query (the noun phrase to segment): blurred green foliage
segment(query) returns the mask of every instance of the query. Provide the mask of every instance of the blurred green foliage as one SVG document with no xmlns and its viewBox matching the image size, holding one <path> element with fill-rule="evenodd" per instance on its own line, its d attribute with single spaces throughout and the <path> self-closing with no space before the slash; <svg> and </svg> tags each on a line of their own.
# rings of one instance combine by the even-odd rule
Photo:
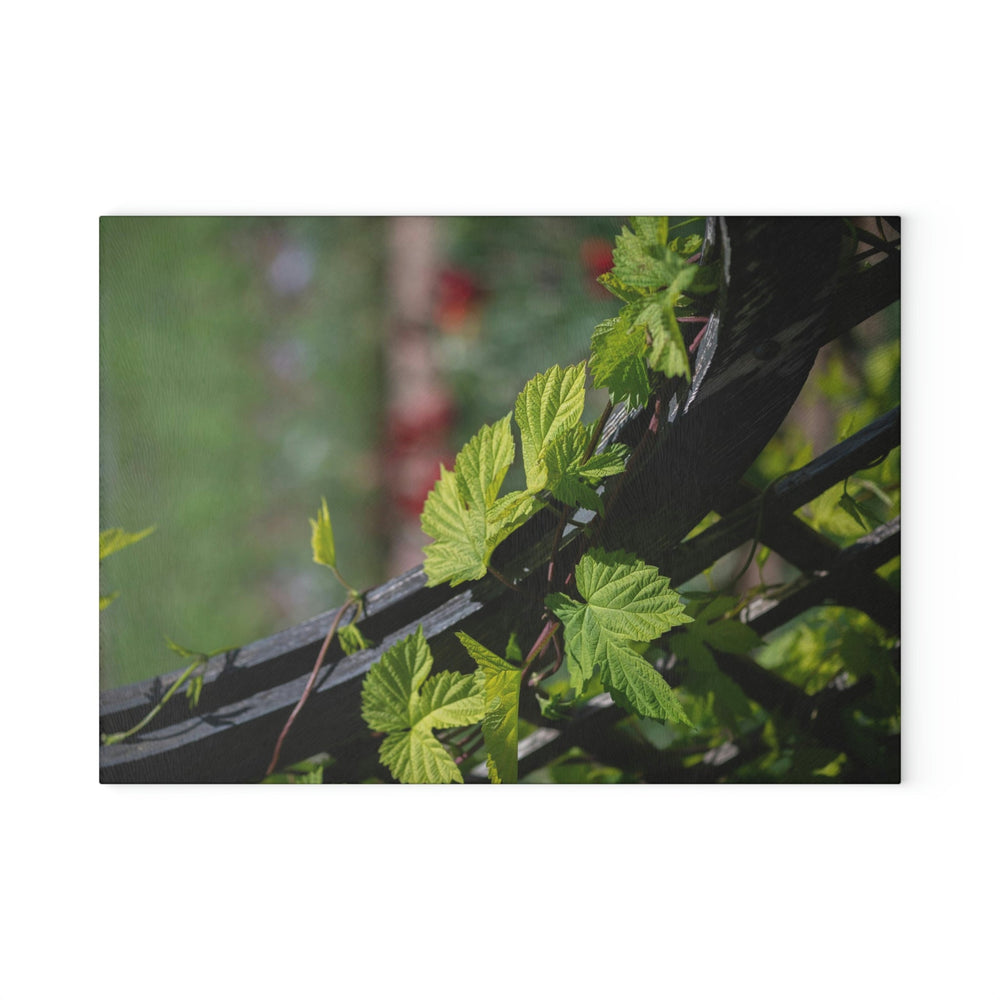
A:
<svg viewBox="0 0 1000 1000">
<path fill-rule="evenodd" d="M 123 596 L 101 617 L 101 685 L 109 687 L 163 673 L 176 666 L 162 635 L 168 632 L 194 648 L 238 646 L 326 609 L 333 601 L 328 580 L 310 570 L 308 517 L 322 494 L 337 496 L 342 560 L 362 587 L 379 582 L 380 558 L 377 541 L 365 540 L 374 485 L 368 457 L 378 434 L 381 261 L 384 221 L 376 219 L 109 218 L 100 220 L 100 526 L 156 523 L 159 529 L 143 545 L 102 566 L 102 592 L 120 590 Z"/>
<path fill-rule="evenodd" d="M 101 565 L 101 593 L 123 593 L 101 616 L 101 686 L 105 689 L 174 669 L 164 633 L 196 648 L 243 645 L 329 609 L 340 595 L 309 561 L 309 518 L 321 496 L 329 497 L 340 567 L 361 590 L 383 581 L 385 551 L 378 468 L 384 404 L 382 357 L 386 335 L 387 219 L 376 218 L 105 217 L 100 222 L 100 526 L 158 524 L 158 531 L 128 555 Z M 610 297 L 597 285 L 583 250 L 600 255 L 622 222 L 613 218 L 446 218 L 436 221 L 439 262 L 474 287 L 474 305 L 457 329 L 434 330 L 438 361 L 457 405 L 451 443 L 456 450 L 478 426 L 501 415 L 530 376 L 559 360 L 584 358 L 593 326 L 607 314 Z"/>
</svg>

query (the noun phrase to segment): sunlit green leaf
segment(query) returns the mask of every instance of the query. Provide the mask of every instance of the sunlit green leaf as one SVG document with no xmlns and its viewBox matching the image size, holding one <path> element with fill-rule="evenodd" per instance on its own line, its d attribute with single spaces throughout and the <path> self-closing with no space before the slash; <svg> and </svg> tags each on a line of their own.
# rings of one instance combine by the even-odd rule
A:
<svg viewBox="0 0 1000 1000">
<path fill-rule="evenodd" d="M 548 444 L 542 454 L 545 471 L 545 484 L 559 501 L 575 506 L 597 511 L 603 514 L 603 505 L 595 488 L 605 477 L 623 472 L 628 449 L 622 444 L 611 445 L 603 452 L 584 459 L 591 435 L 589 429 L 577 424 L 567 428 Z"/>
<path fill-rule="evenodd" d="M 362 685 L 362 717 L 372 730 L 386 733 L 378 757 L 397 780 L 406 783 L 437 783 L 462 782 L 461 773 L 447 750 L 431 730 L 477 723 L 484 717 L 483 671 L 465 675 L 452 672 L 443 672 L 430 676 L 433 658 L 420 626 L 417 631 L 394 645 L 372 667 Z"/>
<path fill-rule="evenodd" d="M 455 467 L 456 478 L 460 494 L 471 509 L 484 515 L 496 499 L 505 476 L 514 459 L 514 441 L 510 426 L 512 414 L 508 413 L 504 417 L 492 424 L 484 426 L 460 451 L 456 458 Z"/>
<path fill-rule="evenodd" d="M 203 674 L 198 673 L 190 678 L 186 688 L 186 697 L 190 711 L 197 707 L 203 687 Z"/>
<path fill-rule="evenodd" d="M 633 302 L 642 298 L 644 294 L 644 290 L 627 285 L 615 276 L 614 270 L 601 275 L 597 279 L 598 283 L 618 298 L 626 302 Z"/>
<path fill-rule="evenodd" d="M 197 661 L 203 663 L 218 655 L 229 652 L 236 647 L 223 647 L 207 652 L 188 649 L 180 645 L 165 635 L 164 639 L 169 649 L 182 658 L 189 658 Z"/>
<path fill-rule="evenodd" d="M 648 233 L 640 225 L 641 235 L 624 228 L 616 240 L 616 244 L 612 254 L 614 265 L 613 273 L 620 282 L 630 287 L 650 290 L 669 285 L 676 271 L 675 258 L 683 263 L 677 256 L 668 252 L 664 243 L 661 248 L 655 241 L 644 238 Z M 637 224 L 637 220 L 633 220 L 633 225 Z"/>
<path fill-rule="evenodd" d="M 650 345 L 647 359 L 650 368 L 655 371 L 659 371 L 668 376 L 683 376 L 690 379 L 690 365 L 688 352 L 674 312 L 673 305 L 666 294 L 650 298 L 645 304 L 636 321 L 648 334 Z"/>
<path fill-rule="evenodd" d="M 669 242 L 669 248 L 680 256 L 686 260 L 692 256 L 700 250 L 703 242 L 703 237 L 695 233 L 687 236 L 677 238 Z"/>
<path fill-rule="evenodd" d="M 514 413 L 521 435 L 524 466 L 528 491 L 537 492 L 547 488 L 545 465 L 542 458 L 543 450 L 565 429 L 579 422 L 584 407 L 586 370 L 584 362 L 567 368 L 554 366 L 532 378 L 517 397 Z"/>
<path fill-rule="evenodd" d="M 424 570 L 430 587 L 448 581 L 454 586 L 463 581 L 479 579 L 486 574 L 490 557 L 498 544 L 543 506 L 529 491 L 519 491 L 498 498 L 499 488 L 514 458 L 514 442 L 510 426 L 512 414 L 508 414 L 494 424 L 485 426 L 459 451 L 453 472 L 442 467 L 440 477 L 426 499 L 421 518 L 422 529 L 434 540 L 423 549 L 425 556 Z"/>
<path fill-rule="evenodd" d="M 484 674 L 485 715 L 482 726 L 485 746 L 488 754 L 488 771 L 494 783 L 515 783 L 517 779 L 518 718 L 520 683 L 520 669 L 496 655 L 464 632 L 458 631 L 456 635 Z"/>
<path fill-rule="evenodd" d="M 644 717 L 677 723 L 694 728 L 673 690 L 659 673 L 640 655 L 632 650 L 629 646 L 612 642 L 607 645 L 601 668 L 601 677 L 616 703 L 628 711 Z"/>
<path fill-rule="evenodd" d="M 312 542 L 313 561 L 321 565 L 325 565 L 332 569 L 336 567 L 336 556 L 334 539 L 327 501 L 323 498 L 321 507 L 318 512 L 316 520 L 310 519 L 310 523 L 312 527 Z"/>
<path fill-rule="evenodd" d="M 576 568 L 575 581 L 584 602 L 578 602 L 561 593 L 546 597 L 546 603 L 563 622 L 567 665 L 573 685 L 579 693 L 597 668 L 606 687 L 626 701 L 636 713 L 653 718 L 685 721 L 686 717 L 666 682 L 633 648 L 632 643 L 656 639 L 669 629 L 692 620 L 685 612 L 679 595 L 669 587 L 669 580 L 631 554 L 620 551 L 609 553 L 598 547 L 582 556 Z"/>
<path fill-rule="evenodd" d="M 645 406 L 650 394 L 650 387 L 644 355 L 646 344 L 644 328 L 634 322 L 640 310 L 637 305 L 625 305 L 617 317 L 598 324 L 592 336 L 590 365 L 595 388 L 606 387 L 613 403 L 625 403 L 630 409 Z"/>
<path fill-rule="evenodd" d="M 129 533 L 120 528 L 113 528 L 100 532 L 100 561 L 103 561 L 106 557 L 143 539 L 157 529 L 154 525 L 135 533 Z"/>
<path fill-rule="evenodd" d="M 337 638 L 343 652 L 347 655 L 351 655 L 361 650 L 369 648 L 371 644 L 363 635 L 356 623 L 352 623 L 337 630 Z"/>
</svg>

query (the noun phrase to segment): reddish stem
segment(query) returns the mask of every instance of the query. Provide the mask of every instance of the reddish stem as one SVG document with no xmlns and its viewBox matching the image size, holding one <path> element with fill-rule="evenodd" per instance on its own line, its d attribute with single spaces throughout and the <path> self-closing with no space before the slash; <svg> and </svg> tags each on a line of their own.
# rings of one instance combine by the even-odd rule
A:
<svg viewBox="0 0 1000 1000">
<path fill-rule="evenodd" d="M 708 323 L 707 321 L 689 346 L 689 353 L 694 353 L 698 345 L 699 344 L 708 328 Z"/>
<path fill-rule="evenodd" d="M 544 680 L 556 673 L 562 664 L 563 656 L 563 652 L 557 637 L 553 634 L 552 643 L 556 651 L 556 657 L 553 663 L 542 673 L 531 678 L 528 683 L 530 688 L 534 688 Z"/>
<path fill-rule="evenodd" d="M 540 633 L 528 654 L 524 662 L 522 672 L 522 678 L 526 675 L 529 668 L 534 661 L 547 647 L 550 640 L 560 625 L 559 620 L 548 620 Z"/>
<path fill-rule="evenodd" d="M 329 646 L 343 616 L 349 608 L 357 603 L 353 597 L 339 609 L 327 634 L 308 680 L 306 687 L 284 726 L 278 738 L 271 761 L 264 777 L 270 776 L 276 767 L 283 743 L 295 719 L 303 706 L 315 684 L 321 666 L 328 650 Z"/>
</svg>

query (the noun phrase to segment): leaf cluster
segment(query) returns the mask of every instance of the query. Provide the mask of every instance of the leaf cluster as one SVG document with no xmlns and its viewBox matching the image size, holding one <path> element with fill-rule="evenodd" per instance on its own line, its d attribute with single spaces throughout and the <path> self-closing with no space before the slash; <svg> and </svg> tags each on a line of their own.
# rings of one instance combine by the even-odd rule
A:
<svg viewBox="0 0 1000 1000">
<path fill-rule="evenodd" d="M 426 499 L 421 519 L 422 529 L 434 540 L 424 548 L 424 569 L 430 587 L 447 581 L 453 586 L 485 576 L 491 556 L 498 544 L 545 506 L 547 493 L 566 504 L 603 513 L 603 503 L 596 489 L 605 478 L 625 471 L 626 447 L 615 444 L 597 455 L 593 453 L 599 426 L 581 424 L 585 400 L 586 363 L 564 368 L 556 365 L 530 379 L 517 398 L 513 412 L 481 430 L 459 451 L 452 471 L 441 466 L 440 477 Z M 512 416 L 519 428 L 526 489 L 499 494 L 515 456 Z"/>
<path fill-rule="evenodd" d="M 379 758 L 399 781 L 461 781 L 461 772 L 434 730 L 480 723 L 488 774 L 493 782 L 516 782 L 519 703 L 523 675 L 551 647 L 556 653 L 548 675 L 565 663 L 577 700 L 606 690 L 633 715 L 688 727 L 692 724 L 675 692 L 643 655 L 647 644 L 675 626 L 691 622 L 670 582 L 633 553 L 593 548 L 580 554 L 573 576 L 576 597 L 556 590 L 543 598 L 547 622 L 522 666 L 516 644 L 503 659 L 464 632 L 456 635 L 477 666 L 474 674 L 431 673 L 433 661 L 421 630 L 396 644 L 373 666 L 363 687 L 363 716 L 373 731 L 385 733 Z M 620 443 L 595 451 L 608 414 L 589 426 L 582 423 L 588 362 L 565 367 L 555 365 L 531 378 L 516 398 L 514 408 L 495 423 L 483 426 L 457 454 L 452 470 L 443 466 L 422 510 L 421 526 L 431 539 L 424 549 L 427 586 L 478 580 L 493 569 L 489 562 L 497 546 L 545 505 L 563 505 L 556 543 L 570 511 L 583 508 L 606 517 L 602 488 L 608 477 L 627 472 L 628 449 Z M 620 317 L 595 331 L 590 367 L 596 385 L 607 385 L 613 401 L 645 402 L 649 393 L 649 368 L 667 374 L 688 373 L 686 351 L 675 316 L 686 290 L 712 288 L 699 266 L 687 259 L 700 247 L 700 237 L 671 237 L 668 219 L 639 218 L 618 239 L 612 271 L 600 280 L 626 303 Z M 503 483 L 515 459 L 514 422 L 519 432 L 525 489 L 503 493 Z M 563 709 L 559 701 L 538 692 L 540 710 L 558 716 Z"/>
<path fill-rule="evenodd" d="M 391 647 L 369 671 L 362 686 L 362 717 L 372 730 L 386 734 L 380 748 L 379 759 L 399 781 L 406 783 L 462 783 L 461 773 L 445 746 L 434 735 L 433 730 L 481 722 L 484 715 L 484 676 L 481 670 L 469 675 L 446 671 L 430 676 L 434 660 L 421 628 Z"/>
<path fill-rule="evenodd" d="M 612 400 L 632 408 L 645 406 L 651 392 L 649 371 L 691 379 L 688 351 L 677 318 L 691 308 L 691 298 L 711 293 L 718 286 L 714 268 L 693 261 L 701 246 L 701 236 L 672 236 L 668 218 L 635 217 L 616 239 L 612 270 L 598 279 L 602 286 L 623 301 L 618 316 L 599 324 L 591 337 L 592 367 L 595 387 L 607 387 Z"/>
</svg>

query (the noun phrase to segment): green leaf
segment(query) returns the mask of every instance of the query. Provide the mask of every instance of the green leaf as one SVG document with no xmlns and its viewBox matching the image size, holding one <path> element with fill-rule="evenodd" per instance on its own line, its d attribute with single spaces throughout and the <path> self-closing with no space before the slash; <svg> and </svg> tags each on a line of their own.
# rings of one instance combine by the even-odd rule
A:
<svg viewBox="0 0 1000 1000">
<path fill-rule="evenodd" d="M 496 499 L 505 476 L 514 459 L 514 439 L 510 428 L 512 413 L 508 414 L 493 424 L 484 426 L 460 451 L 455 462 L 455 473 L 460 495 L 471 509 L 484 514 Z"/>
<path fill-rule="evenodd" d="M 192 711 L 197 707 L 203 687 L 203 674 L 198 673 L 191 677 L 186 687 L 186 696 L 189 708 Z"/>
<path fill-rule="evenodd" d="M 546 467 L 542 457 L 546 447 L 566 428 L 578 424 L 584 408 L 586 367 L 584 361 L 576 365 L 564 369 L 557 365 L 532 378 L 516 398 L 514 415 L 521 432 L 522 449 L 528 492 L 537 492 L 548 488 Z"/>
<path fill-rule="evenodd" d="M 566 429 L 547 445 L 542 454 L 545 470 L 545 485 L 557 499 L 572 506 L 583 507 L 603 514 L 603 504 L 595 488 L 605 477 L 624 471 L 628 451 L 624 445 L 613 445 L 598 455 L 593 455 L 584 462 L 584 457 L 593 431 L 578 424 Z"/>
<path fill-rule="evenodd" d="M 686 262 L 700 244 L 700 237 L 690 236 L 669 241 L 669 220 L 664 217 L 638 217 L 630 221 L 634 232 L 625 229 L 616 240 L 613 271 L 599 279 L 600 283 L 626 302 L 617 318 L 598 325 L 593 336 L 591 366 L 595 387 L 607 386 L 614 402 L 627 402 L 631 407 L 645 405 L 649 390 L 643 357 L 651 369 L 667 376 L 682 376 L 690 380 L 690 361 L 675 311 L 687 302 L 682 296 L 706 294 L 718 286 L 715 267 Z"/>
<path fill-rule="evenodd" d="M 419 689 L 433 667 L 433 658 L 422 631 L 422 626 L 416 632 L 393 645 L 372 667 L 363 683 L 362 694 L 362 716 L 372 730 L 388 732 L 409 728 L 419 699 Z"/>
<path fill-rule="evenodd" d="M 479 579 L 486 573 L 488 558 L 486 550 L 486 516 L 471 509 L 462 498 L 456 474 L 442 467 L 440 477 L 426 499 L 421 517 L 421 528 L 435 540 L 423 549 L 425 557 L 424 568 L 430 587 L 449 580 L 453 586 L 465 580 Z"/>
<path fill-rule="evenodd" d="M 692 694 L 711 697 L 713 710 L 717 718 L 732 729 L 737 729 L 740 720 L 751 715 L 750 705 L 742 689 L 718 668 L 713 650 L 744 656 L 763 645 L 763 641 L 752 628 L 736 619 L 720 617 L 736 608 L 739 601 L 737 597 L 709 592 L 692 599 L 692 595 L 686 594 L 689 612 L 697 608 L 695 620 L 670 638 L 670 649 L 691 668 L 685 682 L 685 690 Z"/>
<path fill-rule="evenodd" d="M 862 529 L 863 531 L 867 532 L 871 529 L 867 522 L 865 511 L 851 495 L 845 491 L 839 499 L 838 505 L 849 514 Z"/>
<path fill-rule="evenodd" d="M 595 549 L 581 556 L 574 578 L 584 604 L 559 593 L 548 596 L 546 602 L 564 624 L 567 665 L 573 685 L 579 693 L 597 668 L 605 686 L 624 700 L 636 713 L 653 718 L 685 721 L 686 717 L 666 682 L 632 647 L 633 642 L 654 640 L 673 627 L 693 620 L 685 613 L 679 594 L 669 588 L 669 580 L 631 554 L 620 551 L 609 553 L 601 549 Z"/>
<path fill-rule="evenodd" d="M 686 260 L 698 252 L 702 245 L 703 241 L 703 237 L 697 234 L 694 234 L 683 237 L 679 237 L 668 244 L 669 248 Z"/>
<path fill-rule="evenodd" d="M 623 228 L 622 232 L 616 239 L 616 246 L 612 253 L 614 264 L 613 273 L 620 283 L 633 288 L 651 290 L 671 284 L 677 266 L 675 260 L 684 263 L 680 258 L 666 250 L 665 244 L 659 244 L 654 234 L 651 240 L 650 233 L 642 223 L 648 221 L 655 227 L 656 223 L 652 220 L 637 219 L 632 221 L 640 230 L 639 234 L 631 232 L 628 228 Z"/>
<path fill-rule="evenodd" d="M 157 528 L 153 525 L 136 533 L 129 533 L 120 528 L 113 528 L 100 532 L 100 562 L 108 556 L 145 538 Z"/>
<path fill-rule="evenodd" d="M 651 249 L 659 247 L 667 246 L 669 234 L 669 217 L 644 217 L 640 216 L 630 218 L 629 223 L 636 236 L 644 246 Z"/>
<path fill-rule="evenodd" d="M 336 568 L 336 557 L 334 539 L 327 501 L 323 497 L 322 505 L 317 514 L 317 520 L 309 519 L 312 527 L 312 543 L 313 561 L 321 565 L 325 565 L 332 569 Z"/>
<path fill-rule="evenodd" d="M 182 658 L 189 658 L 202 663 L 206 662 L 213 657 L 230 651 L 237 647 L 223 647 L 207 652 L 191 650 L 181 646 L 168 637 L 164 636 L 165 641 L 169 649 Z"/>
<path fill-rule="evenodd" d="M 361 650 L 369 648 L 371 644 L 362 634 L 357 624 L 353 623 L 338 629 L 336 634 L 342 650 L 346 655 L 351 655 Z"/>
<path fill-rule="evenodd" d="M 633 302 L 642 298 L 645 293 L 642 289 L 632 288 L 616 277 L 613 270 L 597 277 L 598 283 L 618 298 L 626 302 Z"/>
<path fill-rule="evenodd" d="M 410 784 L 445 784 L 453 782 L 463 783 L 461 773 L 443 744 L 437 740 L 426 726 L 417 726 L 412 729 L 387 734 L 382 743 L 379 754 L 380 761 L 399 782 Z"/>
<path fill-rule="evenodd" d="M 572 703 L 563 701 L 555 697 L 551 697 L 540 691 L 536 691 L 536 699 L 541 713 L 543 717 L 559 721 L 565 721 L 570 717 L 571 707 Z"/>
<path fill-rule="evenodd" d="M 735 619 L 725 619 L 704 626 L 696 630 L 696 634 L 707 644 L 718 651 L 727 653 L 745 655 L 763 644 L 763 641 L 751 627 Z"/>
<path fill-rule="evenodd" d="M 648 364 L 652 370 L 659 371 L 668 376 L 683 376 L 690 380 L 690 367 L 689 356 L 668 292 L 649 299 L 641 311 L 636 322 L 643 327 L 648 333 L 651 344 L 648 356 Z"/>
<path fill-rule="evenodd" d="M 527 491 L 518 491 L 497 499 L 497 494 L 514 457 L 514 443 L 510 425 L 512 414 L 508 414 L 494 424 L 485 426 L 459 451 L 453 472 L 441 467 L 441 475 L 425 502 L 421 518 L 421 528 L 434 540 L 423 549 L 425 556 L 424 570 L 430 587 L 449 580 L 452 586 L 464 581 L 478 579 L 485 575 L 492 552 L 500 542 L 541 508 L 542 504 Z"/>
<path fill-rule="evenodd" d="M 520 685 L 520 670 L 492 652 L 464 632 L 458 631 L 456 635 L 484 674 L 485 717 L 482 726 L 485 746 L 488 755 L 487 764 L 488 772 L 493 783 L 517 783 L 518 718 Z"/>
<path fill-rule="evenodd" d="M 535 513 L 542 508 L 543 504 L 534 494 L 528 491 L 515 491 L 498 498 L 487 511 L 486 534 L 487 552 L 489 556 L 497 544 L 522 525 Z"/>
<path fill-rule="evenodd" d="M 168 637 L 164 636 L 165 641 L 169 649 L 180 657 L 185 658 L 208 659 L 207 655 L 199 652 L 191 650 L 181 646 Z"/>
<path fill-rule="evenodd" d="M 660 674 L 640 655 L 628 646 L 609 643 L 601 670 L 601 680 L 610 691 L 615 702 L 628 711 L 639 716 L 682 724 L 694 728 L 674 692 Z"/>
<path fill-rule="evenodd" d="M 100 595 L 100 606 L 99 610 L 103 610 L 111 604 L 120 595 L 120 591 L 116 591 L 108 595 Z"/>
<path fill-rule="evenodd" d="M 509 661 L 520 663 L 524 660 L 516 632 L 511 632 L 508 639 L 505 652 L 505 658 Z"/>
<path fill-rule="evenodd" d="M 394 645 L 372 667 L 362 686 L 362 717 L 373 731 L 386 733 L 378 757 L 397 780 L 406 783 L 435 783 L 462 782 L 461 773 L 445 747 L 433 734 L 432 729 L 473 724 L 484 718 L 483 672 L 466 675 L 445 671 L 429 677 L 434 661 L 420 626 L 417 631 Z"/>
<path fill-rule="evenodd" d="M 651 393 L 646 364 L 643 357 L 646 347 L 644 329 L 634 323 L 640 309 L 634 305 L 625 305 L 616 318 L 600 323 L 592 335 L 590 365 L 595 388 L 606 387 L 613 403 L 624 403 L 630 408 L 644 407 Z"/>
<path fill-rule="evenodd" d="M 751 707 L 745 694 L 736 683 L 719 669 L 713 652 L 702 636 L 689 625 L 687 629 L 679 632 L 670 638 L 670 650 L 690 667 L 685 680 L 685 690 L 691 694 L 710 697 L 713 711 L 719 720 L 733 730 L 737 730 L 741 721 L 751 715 Z"/>
</svg>

